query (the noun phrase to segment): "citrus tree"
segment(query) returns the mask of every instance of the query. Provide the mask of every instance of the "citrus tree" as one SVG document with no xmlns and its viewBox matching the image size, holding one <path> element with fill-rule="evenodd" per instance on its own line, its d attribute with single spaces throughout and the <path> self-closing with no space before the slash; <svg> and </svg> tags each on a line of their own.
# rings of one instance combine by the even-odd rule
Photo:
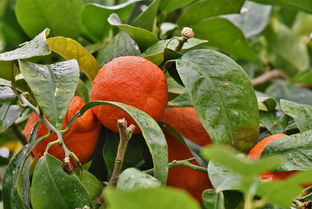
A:
<svg viewBox="0 0 312 209">
<path fill-rule="evenodd" d="M 2 195 L 1 206 L 6 209 L 105 209 L 213 209 L 307 209 L 312 207 L 312 75 L 310 59 L 312 52 L 312 2 L 307 0 L 118 0 L 0 0 L 0 182 Z"/>
</svg>

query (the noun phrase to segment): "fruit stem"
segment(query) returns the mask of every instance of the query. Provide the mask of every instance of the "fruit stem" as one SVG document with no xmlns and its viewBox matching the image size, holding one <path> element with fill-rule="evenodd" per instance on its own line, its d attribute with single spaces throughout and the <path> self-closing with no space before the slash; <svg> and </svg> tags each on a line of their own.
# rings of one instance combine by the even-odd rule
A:
<svg viewBox="0 0 312 209">
<path fill-rule="evenodd" d="M 58 139 L 56 141 L 50 142 L 47 146 L 46 152 L 53 144 L 55 144 L 59 143 L 62 147 L 64 149 L 65 155 L 64 162 L 68 162 L 68 164 L 71 156 L 79 166 L 81 165 L 79 160 L 77 156 L 72 152 L 68 149 L 64 142 L 62 135 L 62 131 L 61 131 L 57 129 L 41 114 L 40 115 L 40 111 L 29 102 L 23 94 L 21 94 L 20 97 L 21 101 L 23 104 L 25 106 L 31 109 L 40 119 L 46 126 L 48 129 L 56 134 Z"/>
<path fill-rule="evenodd" d="M 185 167 L 201 172 L 207 173 L 207 168 L 196 165 L 189 162 L 190 161 L 195 160 L 194 156 L 193 158 L 185 159 L 186 160 L 181 160 L 179 161 L 175 160 L 169 163 L 168 164 L 169 168 L 173 168 L 181 166 Z M 147 173 L 149 174 L 153 174 L 154 169 L 150 169 L 148 170 L 143 171 Z"/>
<path fill-rule="evenodd" d="M 117 121 L 117 125 L 119 132 L 120 141 L 118 146 L 117 155 L 115 161 L 114 169 L 111 177 L 108 183 L 108 186 L 115 186 L 120 175 L 124 159 L 126 152 L 127 147 L 130 140 L 132 136 L 135 127 L 132 123 L 128 128 L 127 125 L 127 121 L 123 118 L 124 119 L 120 119 Z"/>
</svg>

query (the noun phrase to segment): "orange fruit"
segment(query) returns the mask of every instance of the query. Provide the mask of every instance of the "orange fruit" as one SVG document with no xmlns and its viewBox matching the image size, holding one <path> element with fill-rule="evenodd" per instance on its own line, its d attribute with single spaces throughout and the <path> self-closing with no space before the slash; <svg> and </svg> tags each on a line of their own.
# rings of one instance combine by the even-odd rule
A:
<svg viewBox="0 0 312 209">
<path fill-rule="evenodd" d="M 249 159 L 253 159 L 256 160 L 260 158 L 263 151 L 267 145 L 274 141 L 282 138 L 288 136 L 285 134 L 275 134 L 265 138 L 256 144 L 250 151 L 247 156 Z M 260 176 L 262 180 L 281 180 L 285 179 L 298 172 L 299 171 L 289 171 L 281 172 L 267 171 L 269 172 L 262 173 Z"/>
<path fill-rule="evenodd" d="M 92 101 L 100 100 L 120 102 L 133 106 L 145 112 L 157 121 L 160 118 L 167 104 L 168 92 L 166 78 L 162 70 L 157 66 L 144 58 L 135 56 L 125 56 L 114 59 L 102 67 L 98 73 L 92 84 L 91 97 Z M 123 118 L 127 120 L 128 124 L 134 124 L 136 125 L 132 118 L 125 112 L 115 107 L 107 105 L 101 105 L 93 108 L 94 113 L 103 125 L 113 131 L 118 132 L 117 125 L 117 120 Z M 136 128 L 134 133 L 140 133 L 139 128 Z"/>
<path fill-rule="evenodd" d="M 203 127 L 193 107 L 175 107 L 169 109 L 165 111 L 161 119 L 164 122 L 168 124 L 174 128 L 178 131 L 185 137 L 199 145 L 204 146 L 212 143 L 210 138 L 208 134 Z M 176 167 L 174 168 L 170 168 L 169 171 L 167 184 L 171 186 L 180 188 L 185 190 L 200 202 L 202 201 L 202 192 L 206 189 L 213 188 L 211 184 L 207 174 L 202 172 L 197 171 L 186 167 Z M 193 156 L 185 144 L 177 139 L 166 133 L 166 138 L 168 146 L 169 161 L 178 160 L 182 160 L 193 157 Z M 195 160 L 190 162 L 197 165 L 199 164 Z"/>
<path fill-rule="evenodd" d="M 88 162 L 91 158 L 96 146 L 98 137 L 100 130 L 100 125 L 97 120 L 92 111 L 93 110 L 88 110 L 72 124 L 71 129 L 67 133 L 63 135 L 64 142 L 70 151 L 74 152 L 82 163 Z M 75 96 L 71 101 L 65 117 L 63 121 L 63 128 L 65 128 L 69 121 L 85 104 L 82 98 Z M 44 154 L 47 144 L 58 139 L 54 132 L 50 137 L 40 142 L 33 150 L 33 154 L 39 159 Z M 38 116 L 33 112 L 30 116 L 27 122 L 24 130 L 24 134 L 27 139 L 30 135 L 30 134 L 36 124 L 39 120 Z M 49 149 L 49 153 L 62 161 L 64 159 L 65 155 L 63 148 L 59 145 L 54 145 Z M 36 138 L 46 135 L 48 131 L 47 127 L 42 123 L 41 123 L 38 130 Z"/>
</svg>

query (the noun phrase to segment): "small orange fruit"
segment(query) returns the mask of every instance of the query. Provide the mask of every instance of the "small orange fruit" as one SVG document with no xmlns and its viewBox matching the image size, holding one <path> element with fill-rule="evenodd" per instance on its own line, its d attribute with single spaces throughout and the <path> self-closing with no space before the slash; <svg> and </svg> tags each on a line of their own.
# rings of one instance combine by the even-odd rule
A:
<svg viewBox="0 0 312 209">
<path fill-rule="evenodd" d="M 92 111 L 93 110 L 88 110 L 72 124 L 71 129 L 67 133 L 63 135 L 64 142 L 70 151 L 74 152 L 79 159 L 81 163 L 87 163 L 91 158 L 96 146 L 100 129 L 100 125 L 97 120 Z M 75 96 L 71 101 L 65 117 L 63 121 L 63 128 L 65 128 L 69 121 L 85 104 L 82 98 Z M 47 144 L 58 139 L 54 132 L 50 137 L 40 142 L 33 150 L 34 155 L 39 159 L 44 154 Z M 24 134 L 27 139 L 29 137 L 32 130 L 39 120 L 38 116 L 34 113 L 32 113 L 29 118 L 27 122 L 24 130 Z M 62 161 L 64 159 L 65 155 L 63 148 L 59 145 L 54 145 L 49 149 L 49 153 Z M 41 123 L 38 130 L 36 138 L 46 135 L 48 131 L 47 127 L 42 123 Z"/>
<path fill-rule="evenodd" d="M 107 101 L 112 101 L 124 103 L 135 107 L 147 113 L 156 120 L 160 118 L 167 104 L 168 92 L 166 78 L 162 70 L 157 66 L 144 58 L 135 56 L 125 56 L 114 59 L 102 67 L 98 73 L 92 84 L 91 97 L 92 101 L 100 100 Z M 92 108 L 96 116 L 103 125 L 113 131 L 118 132 L 117 125 L 117 120 L 123 118 L 127 120 L 129 124 L 135 124 L 132 118 L 125 112 L 115 107 L 107 105 L 103 105 Z M 140 133 L 139 128 L 136 128 L 134 133 Z"/>
<path fill-rule="evenodd" d="M 164 122 L 168 124 L 180 132 L 183 136 L 199 145 L 204 146 L 212 143 L 209 136 L 203 127 L 198 116 L 195 111 L 193 107 L 175 107 L 167 110 L 163 115 L 161 119 Z M 202 192 L 206 189 L 213 188 L 211 184 L 207 174 L 189 168 L 183 167 L 176 167 L 169 170 L 167 185 L 177 187 L 185 190 L 200 202 L 202 201 Z M 166 133 L 166 137 L 168 145 L 169 161 L 178 160 L 182 160 L 193 157 L 193 156 L 185 144 Z M 190 162 L 197 165 L 199 164 L 195 160 Z"/>
<path fill-rule="evenodd" d="M 255 159 L 255 160 L 260 158 L 263 151 L 267 145 L 274 141 L 282 138 L 288 136 L 285 134 L 275 134 L 265 138 L 256 144 L 249 152 L 247 157 L 250 159 Z M 267 171 L 269 172 L 262 173 L 260 176 L 262 180 L 281 180 L 285 179 L 298 172 L 299 171 L 289 171 L 281 172 Z"/>
</svg>

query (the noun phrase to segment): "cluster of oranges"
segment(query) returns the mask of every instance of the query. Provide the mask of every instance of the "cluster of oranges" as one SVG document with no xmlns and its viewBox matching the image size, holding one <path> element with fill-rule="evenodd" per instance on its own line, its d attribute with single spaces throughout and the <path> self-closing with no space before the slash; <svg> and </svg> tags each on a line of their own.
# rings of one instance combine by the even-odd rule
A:
<svg viewBox="0 0 312 209">
<path fill-rule="evenodd" d="M 127 104 L 135 107 L 147 113 L 157 121 L 161 120 L 174 128 L 187 138 L 201 146 L 204 146 L 212 143 L 210 137 L 204 129 L 193 107 L 176 107 L 164 110 L 167 106 L 168 92 L 166 78 L 162 70 L 157 66 L 151 62 L 141 57 L 131 56 L 126 56 L 117 58 L 106 64 L 101 68 L 92 84 L 91 97 L 91 101 L 101 100 L 108 101 L 115 101 Z M 118 119 L 125 118 L 129 124 L 136 124 L 124 111 L 108 105 L 101 105 L 90 109 L 74 122 L 69 132 L 64 135 L 64 142 L 69 149 L 76 154 L 82 164 L 90 160 L 95 149 L 100 129 L 100 124 L 113 131 L 118 132 L 116 124 Z M 168 185 L 182 188 L 189 192 L 192 196 L 201 201 L 201 195 L 202 191 L 212 187 L 207 174 L 184 167 L 178 167 L 170 169 L 168 179 Z M 169 152 L 169 161 L 178 160 L 183 160 L 192 157 L 191 153 L 183 143 L 166 132 L 166 136 Z M 76 96 L 72 99 L 63 122 L 63 127 L 65 128 L 70 119 L 80 110 L 85 103 L 80 97 Z M 278 135 L 264 140 L 254 147 L 249 154 L 249 158 L 259 158 L 264 147 L 273 140 L 283 137 L 285 135 Z M 53 133 L 49 138 L 45 139 L 36 146 L 33 151 L 34 155 L 38 158 L 42 157 L 48 143 L 56 140 L 57 136 Z M 32 113 L 25 127 L 24 134 L 28 138 L 33 128 L 39 120 L 36 114 Z M 64 159 L 64 152 L 60 145 L 53 145 L 49 151 L 49 153 L 60 159 Z M 37 137 L 45 136 L 48 132 L 47 127 L 41 123 L 37 133 Z M 276 178 L 281 175 L 274 173 L 266 173 L 265 175 Z M 139 127 L 133 133 L 140 133 Z M 196 161 L 190 162 L 196 164 Z"/>
</svg>

